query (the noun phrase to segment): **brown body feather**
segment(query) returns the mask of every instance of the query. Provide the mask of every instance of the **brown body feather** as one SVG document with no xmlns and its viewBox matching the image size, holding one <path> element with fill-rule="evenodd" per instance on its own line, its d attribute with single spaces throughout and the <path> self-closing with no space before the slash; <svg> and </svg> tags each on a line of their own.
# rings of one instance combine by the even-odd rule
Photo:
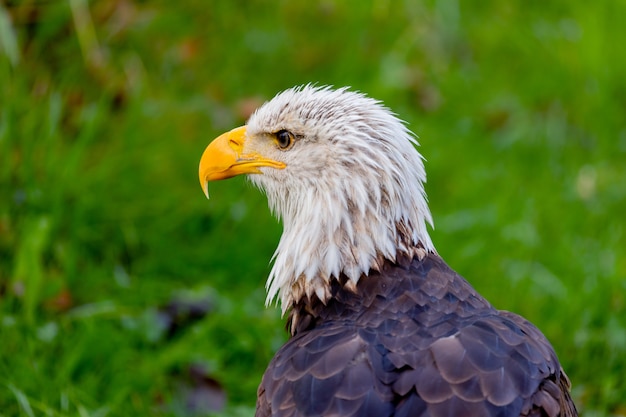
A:
<svg viewBox="0 0 626 417">
<path fill-rule="evenodd" d="M 291 310 L 293 336 L 279 351 L 269 365 L 259 389 L 256 416 L 375 416 L 379 417 L 430 416 L 531 416 L 568 417 L 578 415 L 569 393 L 569 382 L 551 345 L 536 327 L 518 315 L 494 309 L 468 282 L 449 268 L 438 255 L 430 254 L 422 258 L 407 259 L 396 264 L 387 261 L 381 270 L 362 277 L 354 291 L 343 285 L 346 277 L 332 283 L 330 300 L 325 304 L 316 298 L 298 301 Z"/>
</svg>

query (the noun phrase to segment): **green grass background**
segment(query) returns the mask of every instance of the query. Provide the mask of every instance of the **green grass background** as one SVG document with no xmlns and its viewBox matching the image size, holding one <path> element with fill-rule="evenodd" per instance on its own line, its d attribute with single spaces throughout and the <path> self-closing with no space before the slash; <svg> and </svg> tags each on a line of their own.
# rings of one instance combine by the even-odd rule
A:
<svg viewBox="0 0 626 417">
<path fill-rule="evenodd" d="M 244 123 L 249 110 L 288 86 L 311 82 L 353 87 L 386 102 L 419 136 L 429 175 L 427 187 L 436 227 L 431 234 L 441 255 L 499 308 L 516 311 L 537 324 L 553 344 L 572 381 L 574 398 L 585 416 L 626 415 L 626 36 L 625 1 L 363 1 L 162 1 L 10 0 L 0 3 L 0 416 L 92 416 L 203 415 L 183 403 L 190 364 L 202 367 L 227 396 L 227 405 L 218 415 L 250 415 L 253 411 L 257 386 L 267 362 L 286 337 L 278 309 L 264 309 L 264 282 L 281 228 L 268 211 L 264 197 L 241 179 L 210 184 L 211 200 L 204 199 L 197 178 L 197 165 L 204 147 L 218 134 Z M 159 318 L 160 307 L 179 298 L 210 301 L 211 313 L 168 337 Z"/>
</svg>

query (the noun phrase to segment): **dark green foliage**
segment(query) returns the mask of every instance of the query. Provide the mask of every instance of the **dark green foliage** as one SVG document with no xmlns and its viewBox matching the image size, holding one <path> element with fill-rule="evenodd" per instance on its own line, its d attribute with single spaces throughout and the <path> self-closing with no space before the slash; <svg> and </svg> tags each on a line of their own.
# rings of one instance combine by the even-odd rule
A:
<svg viewBox="0 0 626 417">
<path fill-rule="evenodd" d="M 210 184 L 211 200 L 205 201 L 197 180 L 197 164 L 204 148 L 216 135 L 243 123 L 251 109 L 284 88 L 303 83 L 350 85 L 386 102 L 419 136 L 429 175 L 427 189 L 436 225 L 432 237 L 442 256 L 497 307 L 518 312 L 537 324 L 552 342 L 572 380 L 575 398 L 584 415 L 605 416 L 626 414 L 626 222 L 626 72 L 624 2 L 444 1 L 205 2 L 59 1 L 11 1 L 0 3 L 0 416 L 59 416 L 198 415 L 181 398 L 191 367 L 198 367 L 229 397 L 224 415 L 250 415 L 263 369 L 286 336 L 278 310 L 264 308 L 264 282 L 280 231 L 262 195 L 239 179 Z M 207 301 L 207 314 L 169 331 L 162 315 L 171 300 Z"/>
</svg>

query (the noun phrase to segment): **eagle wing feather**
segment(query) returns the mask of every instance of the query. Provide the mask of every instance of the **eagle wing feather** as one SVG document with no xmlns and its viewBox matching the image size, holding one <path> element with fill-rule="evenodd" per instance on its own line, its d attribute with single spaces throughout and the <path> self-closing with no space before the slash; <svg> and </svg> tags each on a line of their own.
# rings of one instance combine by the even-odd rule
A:
<svg viewBox="0 0 626 417">
<path fill-rule="evenodd" d="M 281 348 L 269 366 L 259 389 L 257 416 L 411 416 L 435 417 L 455 415 L 472 416 L 574 416 L 574 407 L 568 392 L 568 382 L 549 343 L 536 327 L 518 315 L 494 309 L 436 255 L 430 255 L 422 260 L 415 260 L 407 266 L 386 265 L 382 272 L 364 278 L 359 284 L 362 297 L 342 288 L 339 282 L 332 288 L 333 296 L 328 306 L 313 303 L 307 314 L 312 315 L 307 328 L 295 329 L 295 336 Z"/>
</svg>

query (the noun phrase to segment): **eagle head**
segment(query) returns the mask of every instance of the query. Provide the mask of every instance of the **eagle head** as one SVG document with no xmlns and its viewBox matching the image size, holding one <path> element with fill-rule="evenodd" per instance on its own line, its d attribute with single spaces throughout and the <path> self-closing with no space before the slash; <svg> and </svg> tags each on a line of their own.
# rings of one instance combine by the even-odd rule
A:
<svg viewBox="0 0 626 417">
<path fill-rule="evenodd" d="M 435 251 L 425 225 L 432 222 L 423 186 L 426 179 L 422 156 L 415 150 L 416 140 L 404 123 L 378 101 L 346 88 L 337 89 L 307 85 L 286 90 L 258 108 L 245 125 L 222 135 L 209 144 L 201 158 L 199 172 L 201 186 L 208 196 L 208 181 L 224 179 L 244 173 L 253 184 L 266 193 L 271 210 L 283 223 L 283 232 L 273 258 L 274 262 L 266 285 L 268 303 L 278 297 L 284 311 L 304 297 L 317 297 L 323 302 L 328 301 L 331 279 L 341 280 L 349 288 L 355 289 L 360 278 L 373 270 L 379 270 L 385 260 L 394 262 L 400 256 L 421 256 Z"/>
</svg>

